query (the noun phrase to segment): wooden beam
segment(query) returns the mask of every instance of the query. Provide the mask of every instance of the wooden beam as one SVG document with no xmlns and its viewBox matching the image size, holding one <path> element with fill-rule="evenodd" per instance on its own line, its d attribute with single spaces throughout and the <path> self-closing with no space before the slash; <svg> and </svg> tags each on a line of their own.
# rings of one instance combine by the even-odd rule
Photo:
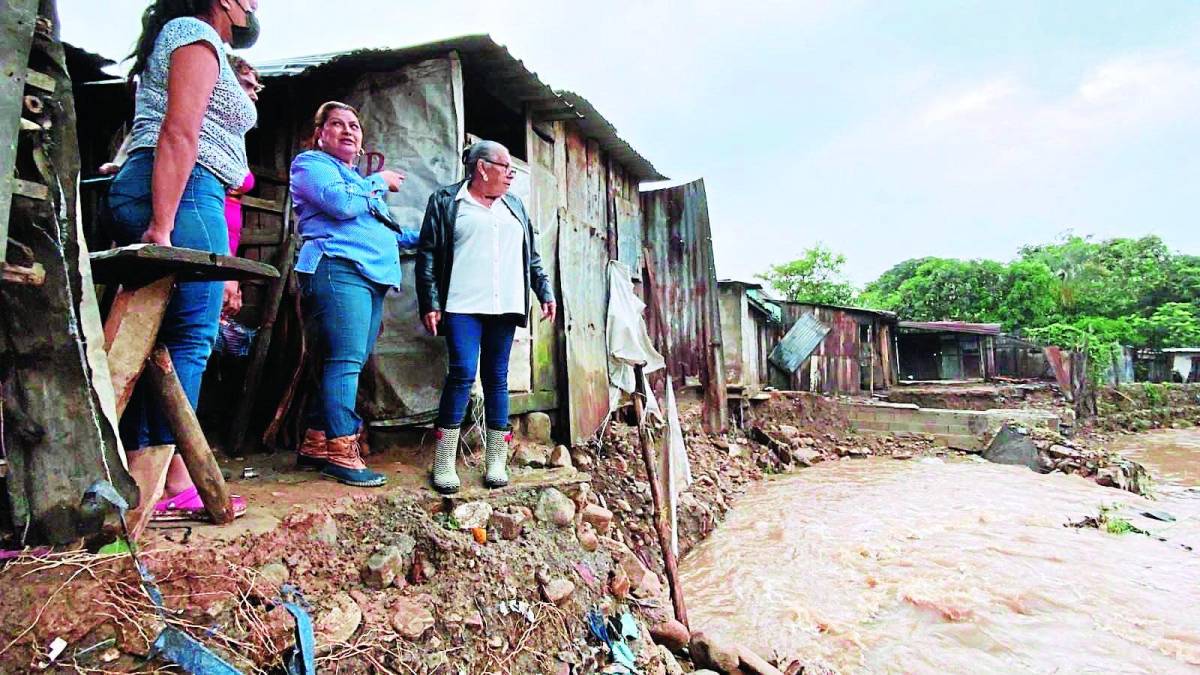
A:
<svg viewBox="0 0 1200 675">
<path fill-rule="evenodd" d="M 531 113 L 535 120 L 540 122 L 564 121 L 581 119 L 579 113 L 572 109 L 553 112 L 540 112 L 534 111 Z"/>
<path fill-rule="evenodd" d="M 13 179 L 13 195 L 35 200 L 40 201 L 44 201 L 48 200 L 50 195 L 48 186 L 38 183 L 21 179 Z"/>
<path fill-rule="evenodd" d="M 195 413 L 181 385 L 165 346 L 159 345 L 152 352 L 146 373 L 150 379 L 151 388 L 175 438 L 177 452 L 181 455 L 199 495 L 212 521 L 217 524 L 229 524 L 235 517 L 231 497 L 220 468 L 206 439 Z"/>
<path fill-rule="evenodd" d="M 45 281 L 46 273 L 43 265 L 36 262 L 27 267 L 18 266 L 7 263 L 0 263 L 0 279 L 5 283 L 19 285 L 41 286 Z"/>
<path fill-rule="evenodd" d="M 104 325 L 105 347 L 108 357 L 110 375 L 116 400 L 118 417 L 122 415 L 131 397 L 135 385 L 155 344 L 161 323 L 174 286 L 174 276 L 168 276 L 145 286 L 130 289 L 122 288 L 115 298 Z"/>
<path fill-rule="evenodd" d="M 284 208 L 284 204 L 278 201 L 262 199 L 249 196 L 243 196 L 240 198 L 241 206 L 282 215 Z"/>
<path fill-rule="evenodd" d="M 269 228 L 255 228 L 243 230 L 240 242 L 240 247 L 249 246 L 276 246 L 280 244 L 282 236 L 281 228 L 267 229 Z"/>
<path fill-rule="evenodd" d="M 26 82 L 31 86 L 49 93 L 54 93 L 57 89 L 55 79 L 50 76 L 34 70 L 30 69 L 27 75 Z"/>
</svg>

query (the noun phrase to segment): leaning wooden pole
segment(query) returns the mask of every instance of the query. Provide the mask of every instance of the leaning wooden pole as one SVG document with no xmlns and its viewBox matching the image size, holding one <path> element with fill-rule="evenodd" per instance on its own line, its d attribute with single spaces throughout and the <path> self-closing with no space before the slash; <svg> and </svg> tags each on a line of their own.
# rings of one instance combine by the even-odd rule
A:
<svg viewBox="0 0 1200 675">
<path fill-rule="evenodd" d="M 671 542 L 670 526 L 667 514 L 666 502 L 657 475 L 654 450 L 646 427 L 642 398 L 643 366 L 635 366 L 635 375 L 637 390 L 633 398 L 638 425 L 639 440 L 647 474 L 647 479 L 650 485 L 654 510 L 655 527 L 664 559 L 675 618 L 685 626 L 689 626 L 676 557 Z"/>
<path fill-rule="evenodd" d="M 153 351 L 145 373 L 151 378 L 152 388 L 176 440 L 176 450 L 182 457 L 199 495 L 214 523 L 225 524 L 233 522 L 235 515 L 229 491 L 220 468 L 206 439 L 193 409 L 178 379 L 166 347 L 159 345 Z"/>
</svg>

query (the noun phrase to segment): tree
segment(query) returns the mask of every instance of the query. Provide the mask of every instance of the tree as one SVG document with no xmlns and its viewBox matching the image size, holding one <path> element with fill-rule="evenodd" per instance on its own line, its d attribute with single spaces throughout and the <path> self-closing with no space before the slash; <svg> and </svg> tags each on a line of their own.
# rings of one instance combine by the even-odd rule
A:
<svg viewBox="0 0 1200 675">
<path fill-rule="evenodd" d="M 1004 325 L 1005 329 L 1011 331 L 1024 327 L 1034 327 L 1049 324 L 1059 319 L 1060 312 L 1061 282 L 1043 262 L 1019 260 L 1012 263 L 1005 268 L 1002 279 L 1002 298 L 997 308 L 996 317 Z"/>
<path fill-rule="evenodd" d="M 905 260 L 886 271 L 877 279 L 866 286 L 857 301 L 861 306 L 887 310 L 893 310 L 901 304 L 899 293 L 900 286 L 906 281 L 914 276 L 919 268 L 925 263 L 937 259 L 930 257 Z"/>
<path fill-rule="evenodd" d="M 1152 345 L 1160 348 L 1200 346 L 1200 312 L 1193 304 L 1178 302 L 1160 305 L 1144 323 Z"/>
<path fill-rule="evenodd" d="M 802 258 L 787 263 L 771 266 L 760 278 L 768 282 L 786 299 L 791 301 L 821 304 L 846 305 L 853 301 L 855 294 L 854 289 L 844 276 L 845 257 L 819 243 L 813 247 L 806 250 Z"/>
<path fill-rule="evenodd" d="M 893 309 L 906 319 L 920 321 L 956 320 L 978 322 L 997 321 L 999 316 L 999 301 L 1003 294 L 1004 265 L 995 261 L 983 260 L 969 261 L 933 258 L 921 264 L 913 276 L 902 283 L 894 295 L 899 299 Z"/>
</svg>

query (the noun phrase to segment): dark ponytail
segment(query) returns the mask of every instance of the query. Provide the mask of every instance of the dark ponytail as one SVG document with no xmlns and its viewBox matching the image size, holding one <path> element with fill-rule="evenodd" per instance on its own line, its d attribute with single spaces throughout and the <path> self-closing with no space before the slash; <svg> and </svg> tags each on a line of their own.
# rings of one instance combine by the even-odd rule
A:
<svg viewBox="0 0 1200 675">
<path fill-rule="evenodd" d="M 154 0 L 142 14 L 142 31 L 135 48 L 128 58 L 135 58 L 128 80 L 132 83 L 135 78 L 144 72 L 158 36 L 166 23 L 174 19 L 187 16 L 199 16 L 209 13 L 217 0 Z"/>
</svg>

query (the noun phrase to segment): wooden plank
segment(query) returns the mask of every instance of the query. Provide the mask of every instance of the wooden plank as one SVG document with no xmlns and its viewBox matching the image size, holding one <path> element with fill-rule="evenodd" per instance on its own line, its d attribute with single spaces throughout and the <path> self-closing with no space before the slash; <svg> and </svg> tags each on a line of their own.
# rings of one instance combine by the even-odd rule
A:
<svg viewBox="0 0 1200 675">
<path fill-rule="evenodd" d="M 240 241 L 240 247 L 257 246 L 276 246 L 282 243 L 282 233 L 281 228 L 255 228 L 253 229 L 244 229 Z"/>
<path fill-rule="evenodd" d="M 31 86 L 51 94 L 56 91 L 56 82 L 51 76 L 29 69 L 26 81 Z"/>
<path fill-rule="evenodd" d="M 162 498 L 168 471 L 175 452 L 174 445 L 148 447 L 128 454 L 130 472 L 138 487 L 140 495 L 138 506 L 126 514 L 126 525 L 128 529 L 128 538 L 135 543 L 148 524 L 153 513 L 155 504 Z"/>
<path fill-rule="evenodd" d="M 38 0 L 9 0 L 5 3 L 4 18 L 0 23 L 0 261 L 6 260 L 6 250 L 9 228 L 10 208 L 13 191 L 14 169 L 20 129 L 21 110 L 29 57 L 38 4 Z"/>
<path fill-rule="evenodd" d="M 175 283 L 174 277 L 168 276 L 145 286 L 130 289 L 122 288 L 117 294 L 104 325 L 105 343 L 111 380 L 117 404 L 117 416 L 122 415 L 132 395 L 134 387 L 155 344 L 161 323 Z"/>
<path fill-rule="evenodd" d="M 279 201 L 263 199 L 249 196 L 243 196 L 239 199 L 243 207 L 260 210 L 282 215 L 284 211 L 285 205 Z"/>
<path fill-rule="evenodd" d="M 212 521 L 217 524 L 229 524 L 235 517 L 231 497 L 220 468 L 206 439 L 195 413 L 182 388 L 166 347 L 159 345 L 151 355 L 146 373 L 150 380 L 151 388 L 175 438 L 176 449 L 181 456 Z"/>
<path fill-rule="evenodd" d="M 49 190 L 48 186 L 38 183 L 21 179 L 14 178 L 13 183 L 12 194 L 30 199 L 41 201 L 45 201 L 49 199 Z"/>
<path fill-rule="evenodd" d="M 241 258 L 179 247 L 144 244 L 136 244 L 90 254 L 94 278 L 99 283 L 145 283 L 169 274 L 175 274 L 178 281 L 209 281 L 242 280 L 261 278 L 279 279 L 279 271 L 270 265 Z"/>
<path fill-rule="evenodd" d="M 542 412 L 554 410 L 558 407 L 558 396 L 556 391 L 539 391 L 510 395 L 510 415 L 519 415 L 531 412 Z"/>
<path fill-rule="evenodd" d="M 0 263 L 0 280 L 8 284 L 40 286 L 45 282 L 46 273 L 44 266 L 39 263 L 34 263 L 26 267 L 14 265 L 7 263 Z"/>
</svg>

